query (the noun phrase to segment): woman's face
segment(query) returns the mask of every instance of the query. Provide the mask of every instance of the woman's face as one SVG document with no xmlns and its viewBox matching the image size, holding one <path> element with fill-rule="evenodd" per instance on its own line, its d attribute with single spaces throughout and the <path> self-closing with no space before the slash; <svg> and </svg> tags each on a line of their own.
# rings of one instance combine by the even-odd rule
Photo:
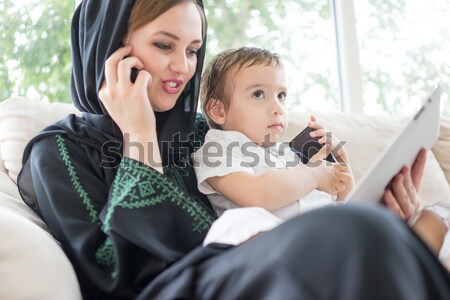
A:
<svg viewBox="0 0 450 300">
<path fill-rule="evenodd" d="M 172 109 L 187 83 L 191 79 L 195 72 L 197 63 L 197 52 L 200 48 L 202 44 L 202 26 L 200 14 L 196 6 L 193 2 L 184 2 L 173 7 L 148 24 L 136 30 L 126 39 L 125 44 L 132 45 L 132 51 L 131 55 L 136 57 L 144 64 L 144 69 L 151 74 L 152 79 L 147 89 L 149 98 L 154 111 L 161 112 Z"/>
</svg>

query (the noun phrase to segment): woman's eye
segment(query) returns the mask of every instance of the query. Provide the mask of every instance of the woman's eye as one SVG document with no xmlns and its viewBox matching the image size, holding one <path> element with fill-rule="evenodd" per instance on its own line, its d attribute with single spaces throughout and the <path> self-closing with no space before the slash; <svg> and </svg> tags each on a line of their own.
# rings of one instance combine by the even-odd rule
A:
<svg viewBox="0 0 450 300">
<path fill-rule="evenodd" d="M 186 52 L 189 57 L 196 56 L 198 52 L 198 49 L 192 48 L 194 49 L 187 49 Z"/>
<path fill-rule="evenodd" d="M 170 50 L 171 48 L 171 46 L 167 44 L 159 43 L 154 43 L 155 46 L 160 49 L 165 50 Z"/>
<path fill-rule="evenodd" d="M 259 90 L 257 92 L 256 90 L 253 94 L 253 97 L 259 99 L 264 99 L 265 97 L 264 92 Z"/>
</svg>

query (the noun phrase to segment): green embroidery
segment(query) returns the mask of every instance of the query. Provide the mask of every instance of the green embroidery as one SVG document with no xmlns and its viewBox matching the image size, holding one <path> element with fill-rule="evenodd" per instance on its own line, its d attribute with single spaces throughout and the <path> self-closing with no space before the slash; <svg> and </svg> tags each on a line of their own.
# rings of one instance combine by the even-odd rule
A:
<svg viewBox="0 0 450 300">
<path fill-rule="evenodd" d="M 157 171 L 129 158 L 123 158 L 119 169 L 113 184 L 113 190 L 111 195 L 110 204 L 107 210 L 104 223 L 104 232 L 110 231 L 110 221 L 115 209 L 119 207 L 127 209 L 135 209 L 152 206 L 162 203 L 168 200 L 174 203 L 185 211 L 193 220 L 193 226 L 192 230 L 195 232 L 200 232 L 209 228 L 212 222 L 212 218 L 207 211 L 192 198 L 182 191 L 176 184 L 162 176 Z"/>
<path fill-rule="evenodd" d="M 60 134 L 55 136 L 61 157 L 65 164 L 71 180 L 73 186 L 78 193 L 84 204 L 90 216 L 93 223 L 99 224 L 98 214 L 94 207 L 92 202 L 88 194 L 84 188 L 80 181 L 77 173 L 73 165 L 65 143 L 63 138 Z"/>
<path fill-rule="evenodd" d="M 108 237 L 107 237 L 103 244 L 98 248 L 95 254 L 95 256 L 97 263 L 103 266 L 107 266 L 108 267 L 113 265 L 115 261 L 115 255 L 113 247 L 112 240 Z"/>
</svg>

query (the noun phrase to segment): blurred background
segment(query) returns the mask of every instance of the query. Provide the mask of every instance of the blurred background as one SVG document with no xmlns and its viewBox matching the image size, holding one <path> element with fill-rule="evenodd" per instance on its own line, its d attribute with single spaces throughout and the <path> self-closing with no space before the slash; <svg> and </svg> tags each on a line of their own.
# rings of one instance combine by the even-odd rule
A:
<svg viewBox="0 0 450 300">
<path fill-rule="evenodd" d="M 450 0 L 394 0 L 390 1 L 370 0 L 204 0 L 209 25 L 206 63 L 217 53 L 228 48 L 244 46 L 257 46 L 269 49 L 281 54 L 288 76 L 288 109 L 312 112 L 348 112 L 372 114 L 401 115 L 413 113 L 436 84 L 440 83 L 443 91 L 442 102 L 442 113 L 450 117 Z M 70 72 L 71 68 L 70 37 L 70 27 L 71 17 L 78 1 L 66 0 L 0 0 L 0 101 L 12 96 L 25 96 L 52 102 L 70 102 Z"/>
</svg>

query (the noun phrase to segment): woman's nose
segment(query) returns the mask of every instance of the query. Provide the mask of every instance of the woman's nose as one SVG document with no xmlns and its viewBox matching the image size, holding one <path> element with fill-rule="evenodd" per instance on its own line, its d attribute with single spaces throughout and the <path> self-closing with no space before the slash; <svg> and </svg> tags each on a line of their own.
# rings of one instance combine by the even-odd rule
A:
<svg viewBox="0 0 450 300">
<path fill-rule="evenodd" d="M 174 53 L 174 55 L 172 58 L 170 66 L 170 69 L 175 72 L 180 74 L 184 74 L 188 72 L 189 68 L 187 59 L 186 54 L 184 51 L 181 53 Z"/>
</svg>

